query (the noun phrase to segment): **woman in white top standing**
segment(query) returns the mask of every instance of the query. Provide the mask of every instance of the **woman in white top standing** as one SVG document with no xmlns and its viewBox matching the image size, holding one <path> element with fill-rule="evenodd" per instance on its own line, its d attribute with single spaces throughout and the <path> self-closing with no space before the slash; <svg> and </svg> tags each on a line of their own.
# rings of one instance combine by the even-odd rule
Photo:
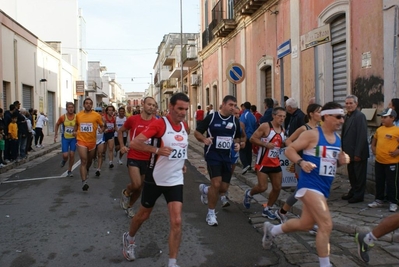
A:
<svg viewBox="0 0 399 267">
<path fill-rule="evenodd" d="M 38 148 L 42 147 L 42 144 L 44 136 L 42 129 L 44 125 L 48 120 L 47 116 L 42 112 L 41 111 L 37 118 L 35 132 L 36 133 L 35 138 L 35 146 Z"/>
</svg>

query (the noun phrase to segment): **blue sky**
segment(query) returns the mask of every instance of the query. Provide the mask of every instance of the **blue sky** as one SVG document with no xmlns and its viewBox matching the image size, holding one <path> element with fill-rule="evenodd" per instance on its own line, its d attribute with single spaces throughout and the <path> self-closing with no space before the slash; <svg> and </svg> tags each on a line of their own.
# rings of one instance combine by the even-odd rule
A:
<svg viewBox="0 0 399 267">
<path fill-rule="evenodd" d="M 157 49 L 164 35 L 170 33 L 180 33 L 180 0 L 79 0 L 79 6 L 83 11 L 83 16 L 86 22 L 86 47 L 91 61 L 101 61 L 102 65 L 106 66 L 108 72 L 116 73 L 118 81 L 127 92 L 136 91 L 143 91 L 147 88 L 151 78 L 152 69 L 155 62 Z M 183 33 L 199 33 L 199 0 L 183 0 Z"/>
</svg>

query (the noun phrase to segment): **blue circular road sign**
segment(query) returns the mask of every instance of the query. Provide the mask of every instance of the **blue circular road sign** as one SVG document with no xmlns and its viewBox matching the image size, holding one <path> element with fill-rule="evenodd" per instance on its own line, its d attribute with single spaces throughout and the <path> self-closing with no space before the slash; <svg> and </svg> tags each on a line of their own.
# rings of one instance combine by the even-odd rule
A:
<svg viewBox="0 0 399 267">
<path fill-rule="evenodd" d="M 235 84 L 239 84 L 240 83 L 244 80 L 245 76 L 245 70 L 243 66 L 237 63 L 233 63 L 229 65 L 227 69 L 227 77 L 229 81 Z"/>
</svg>

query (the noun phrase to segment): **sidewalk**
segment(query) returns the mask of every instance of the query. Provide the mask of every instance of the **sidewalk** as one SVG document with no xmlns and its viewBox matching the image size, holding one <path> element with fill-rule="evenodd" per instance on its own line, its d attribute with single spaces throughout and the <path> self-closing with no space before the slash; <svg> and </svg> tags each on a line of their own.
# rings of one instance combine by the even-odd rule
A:
<svg viewBox="0 0 399 267">
<path fill-rule="evenodd" d="M 42 143 L 42 147 L 40 148 L 36 148 L 34 144 L 34 139 L 32 143 L 32 149 L 33 147 L 34 151 L 28 153 L 27 159 L 23 159 L 18 162 L 18 163 L 14 161 L 14 162 L 9 163 L 0 169 L 0 174 L 4 173 L 23 164 L 32 160 L 40 157 L 56 149 L 60 149 L 61 145 L 60 141 L 61 137 L 58 137 L 58 139 L 56 143 L 54 143 L 54 133 L 49 135 L 45 135 Z"/>
<path fill-rule="evenodd" d="M 384 218 L 392 214 L 393 213 L 388 211 L 388 203 L 381 208 L 370 208 L 366 205 L 374 200 L 374 196 L 370 194 L 365 194 L 364 202 L 352 204 L 349 204 L 347 201 L 341 200 L 341 196 L 348 191 L 350 187 L 349 180 L 343 174 L 337 174 L 333 182 L 328 203 L 329 208 L 333 219 L 333 229 L 352 235 L 360 231 L 369 231 L 375 226 Z M 235 172 L 235 177 L 245 183 L 250 188 L 254 186 L 257 182 L 256 174 L 252 172 L 248 172 L 244 175 L 241 175 L 241 166 L 237 166 Z M 203 144 L 197 141 L 192 133 L 189 136 L 189 148 L 201 155 L 203 155 Z M 279 198 L 276 204 L 278 206 L 282 206 L 287 198 L 292 194 L 292 188 L 282 188 Z M 386 235 L 378 240 L 399 243 L 399 230 Z M 260 204 L 266 203 L 267 201 L 268 192 L 270 192 L 271 185 L 270 182 L 266 193 L 254 196 L 254 200 Z M 300 215 L 302 210 L 302 202 L 298 201 L 291 209 L 290 212 L 295 215 Z M 201 168 L 200 172 L 207 176 L 206 167 Z"/>
</svg>

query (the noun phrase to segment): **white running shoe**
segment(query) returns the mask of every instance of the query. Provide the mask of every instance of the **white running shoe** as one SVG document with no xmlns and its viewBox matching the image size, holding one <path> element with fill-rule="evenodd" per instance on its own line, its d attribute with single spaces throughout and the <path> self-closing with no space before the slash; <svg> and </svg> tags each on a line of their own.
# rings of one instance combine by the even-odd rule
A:
<svg viewBox="0 0 399 267">
<path fill-rule="evenodd" d="M 123 254 L 126 259 L 126 260 L 130 261 L 134 261 L 135 259 L 135 247 L 136 247 L 135 243 L 130 243 L 128 239 L 129 234 L 127 233 L 129 232 L 125 232 L 123 235 Z"/>
<path fill-rule="evenodd" d="M 206 217 L 206 222 L 207 222 L 209 226 L 217 226 L 218 224 L 217 220 L 215 219 L 217 218 L 215 214 L 210 214 L 208 213 Z"/>
<path fill-rule="evenodd" d="M 390 203 L 389 210 L 391 212 L 396 212 L 398 208 L 398 205 L 394 203 Z"/>
<path fill-rule="evenodd" d="M 134 211 L 132 207 L 128 208 L 125 210 L 125 211 L 127 215 L 129 218 L 133 218 L 135 215 Z"/>
<path fill-rule="evenodd" d="M 373 201 L 374 202 L 368 204 L 369 207 L 372 208 L 381 207 L 383 204 L 383 202 L 379 200 L 377 200 Z"/>
<path fill-rule="evenodd" d="M 123 163 L 121 159 L 118 160 L 119 165 L 123 165 Z"/>
<path fill-rule="evenodd" d="M 222 207 L 224 208 L 230 206 L 230 204 L 226 196 L 221 196 L 221 198 L 220 198 L 222 203 Z"/>
<path fill-rule="evenodd" d="M 264 224 L 263 228 L 264 234 L 262 240 L 262 244 L 265 249 L 270 249 L 272 244 L 272 241 L 274 238 L 271 233 L 271 229 L 275 226 L 274 225 L 268 222 L 264 222 Z"/>
<path fill-rule="evenodd" d="M 201 196 L 200 195 L 201 202 L 205 205 L 209 204 L 208 203 L 208 199 L 207 194 L 204 193 L 204 191 L 207 186 L 205 184 L 201 184 L 199 185 L 199 189 Z"/>
<path fill-rule="evenodd" d="M 317 235 L 318 227 L 318 226 L 316 223 L 310 231 L 309 229 L 309 233 L 313 235 Z"/>
<path fill-rule="evenodd" d="M 281 224 L 285 223 L 288 219 L 287 215 L 280 212 L 280 209 L 277 209 L 275 212 L 275 214 L 278 220 L 280 220 Z"/>
<path fill-rule="evenodd" d="M 125 196 L 124 191 L 125 193 L 125 189 L 123 189 L 121 194 L 120 203 L 120 207 L 125 210 L 128 209 L 129 204 L 130 200 L 130 197 Z"/>
</svg>

